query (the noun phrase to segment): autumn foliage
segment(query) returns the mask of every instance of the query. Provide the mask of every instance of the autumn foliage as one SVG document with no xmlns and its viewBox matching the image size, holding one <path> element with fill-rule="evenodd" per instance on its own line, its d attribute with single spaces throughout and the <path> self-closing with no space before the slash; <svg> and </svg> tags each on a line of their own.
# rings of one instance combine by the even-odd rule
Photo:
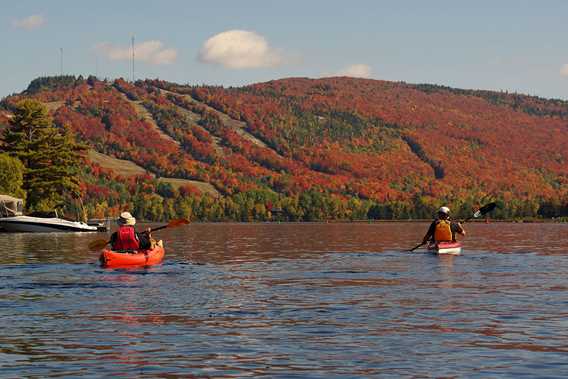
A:
<svg viewBox="0 0 568 379">
<path fill-rule="evenodd" d="M 123 183 L 124 192 L 145 193 L 149 204 L 162 198 L 162 209 L 178 212 L 175 202 L 182 198 L 200 199 L 189 208 L 207 219 L 263 219 L 274 209 L 286 219 L 296 219 L 428 217 L 436 206 L 446 202 L 466 214 L 482 201 L 497 200 L 501 205 L 500 216 L 559 216 L 568 213 L 568 102 L 523 95 L 351 78 L 285 79 L 236 88 L 208 86 L 187 86 L 156 80 L 129 82 L 120 79 L 113 82 L 70 77 L 61 80 L 37 78 L 24 93 L 6 98 L 2 103 L 4 117 L 19 98 L 29 96 L 47 103 L 57 124 L 70 126 L 80 139 L 101 153 L 135 162 L 156 176 L 198 180 L 212 184 L 222 194 L 222 201 L 208 200 L 195 189 L 187 188 L 167 192 L 153 178 L 123 178 L 94 165 L 89 166 L 83 191 L 93 214 L 111 213 L 129 204 L 109 183 Z M 203 210 L 208 206 L 213 207 L 214 216 Z M 145 179 L 148 189 L 140 185 Z M 141 106 L 148 115 L 139 112 Z"/>
</svg>

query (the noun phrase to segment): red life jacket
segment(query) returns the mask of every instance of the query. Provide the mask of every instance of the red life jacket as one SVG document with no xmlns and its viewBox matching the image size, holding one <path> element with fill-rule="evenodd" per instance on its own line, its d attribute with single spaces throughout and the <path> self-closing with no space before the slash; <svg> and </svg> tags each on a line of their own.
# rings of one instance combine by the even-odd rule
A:
<svg viewBox="0 0 568 379">
<path fill-rule="evenodd" d="M 130 226 L 122 225 L 124 226 L 120 226 L 117 232 L 116 239 L 114 242 L 113 247 L 114 250 L 139 250 L 139 241 L 136 235 L 134 227 Z"/>
</svg>

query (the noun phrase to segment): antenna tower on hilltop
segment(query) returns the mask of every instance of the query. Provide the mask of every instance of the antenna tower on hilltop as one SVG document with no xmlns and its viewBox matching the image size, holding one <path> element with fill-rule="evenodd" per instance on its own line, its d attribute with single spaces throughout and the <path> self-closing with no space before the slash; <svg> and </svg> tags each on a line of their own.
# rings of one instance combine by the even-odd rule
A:
<svg viewBox="0 0 568 379">
<path fill-rule="evenodd" d="M 131 61 L 131 78 L 133 84 L 135 80 L 134 73 L 134 66 L 135 56 L 134 45 L 135 39 L 134 35 L 132 35 L 131 40 L 131 54 L 132 52 Z"/>
<path fill-rule="evenodd" d="M 60 48 L 60 75 L 63 76 L 63 48 Z"/>
</svg>

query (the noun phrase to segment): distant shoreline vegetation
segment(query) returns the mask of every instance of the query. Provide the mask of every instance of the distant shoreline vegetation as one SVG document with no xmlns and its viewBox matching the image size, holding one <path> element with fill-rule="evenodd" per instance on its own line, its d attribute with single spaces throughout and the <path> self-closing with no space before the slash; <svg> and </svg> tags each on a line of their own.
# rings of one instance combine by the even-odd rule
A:
<svg viewBox="0 0 568 379">
<path fill-rule="evenodd" d="M 568 115 L 568 102 L 524 95 L 349 78 L 306 79 L 302 78 L 279 80 L 237 88 L 180 85 L 157 80 L 143 80 L 131 83 L 121 79 L 103 82 L 94 77 L 57 76 L 34 79 L 23 93 L 10 96 L 0 101 L 0 127 L 4 139 L 0 149 L 0 192 L 25 198 L 28 210 L 62 208 L 70 215 L 83 214 L 90 218 L 112 217 L 127 209 L 140 220 L 165 221 L 182 217 L 205 222 L 344 222 L 429 220 L 440 205 L 450 206 L 454 219 L 468 217 L 475 208 L 492 200 L 499 204 L 490 220 L 537 222 L 545 220 L 565 222 L 568 215 L 568 137 L 565 132 Z M 33 118 L 45 136 L 34 142 L 35 156 L 29 154 L 17 125 L 24 116 Z M 34 102 L 33 111 L 21 111 L 22 101 Z M 90 150 L 98 159 L 86 157 L 86 149 Z"/>
<path fill-rule="evenodd" d="M 373 220 L 369 219 L 365 220 L 334 220 L 312 221 L 281 221 L 277 220 L 259 221 L 237 221 L 233 220 L 213 221 L 191 221 L 195 224 L 213 224 L 217 223 L 230 224 L 284 224 L 367 224 L 396 223 L 432 223 L 432 218 L 429 219 L 414 219 L 380 220 Z M 562 218 L 548 219 L 542 218 L 538 219 L 530 218 L 525 219 L 491 219 L 486 222 L 485 220 L 475 221 L 468 221 L 467 224 L 490 224 L 494 223 L 513 224 L 563 224 L 568 223 L 568 218 Z M 147 220 L 138 220 L 138 222 L 147 224 L 160 223 L 159 221 Z M 94 219 L 101 222 L 107 221 L 104 219 Z"/>
</svg>

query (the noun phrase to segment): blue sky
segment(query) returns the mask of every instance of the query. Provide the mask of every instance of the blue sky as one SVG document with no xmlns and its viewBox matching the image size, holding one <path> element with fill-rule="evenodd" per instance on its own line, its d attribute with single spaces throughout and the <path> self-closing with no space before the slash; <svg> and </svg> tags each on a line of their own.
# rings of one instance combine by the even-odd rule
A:
<svg viewBox="0 0 568 379">
<path fill-rule="evenodd" d="M 67 74 L 97 74 L 102 78 L 130 77 L 129 47 L 131 36 L 135 36 L 135 78 L 158 78 L 181 83 L 239 85 L 287 77 L 318 77 L 341 74 L 415 83 L 432 83 L 457 87 L 515 91 L 546 97 L 568 99 L 568 1 L 557 0 L 531 1 L 525 0 L 477 1 L 355 1 L 316 0 L 166 1 L 101 0 L 96 2 L 20 0 L 3 6 L 0 16 L 0 48 L 3 53 L 0 62 L 0 97 L 23 90 L 34 77 L 60 73 L 60 49 L 63 48 L 63 71 Z"/>
</svg>

